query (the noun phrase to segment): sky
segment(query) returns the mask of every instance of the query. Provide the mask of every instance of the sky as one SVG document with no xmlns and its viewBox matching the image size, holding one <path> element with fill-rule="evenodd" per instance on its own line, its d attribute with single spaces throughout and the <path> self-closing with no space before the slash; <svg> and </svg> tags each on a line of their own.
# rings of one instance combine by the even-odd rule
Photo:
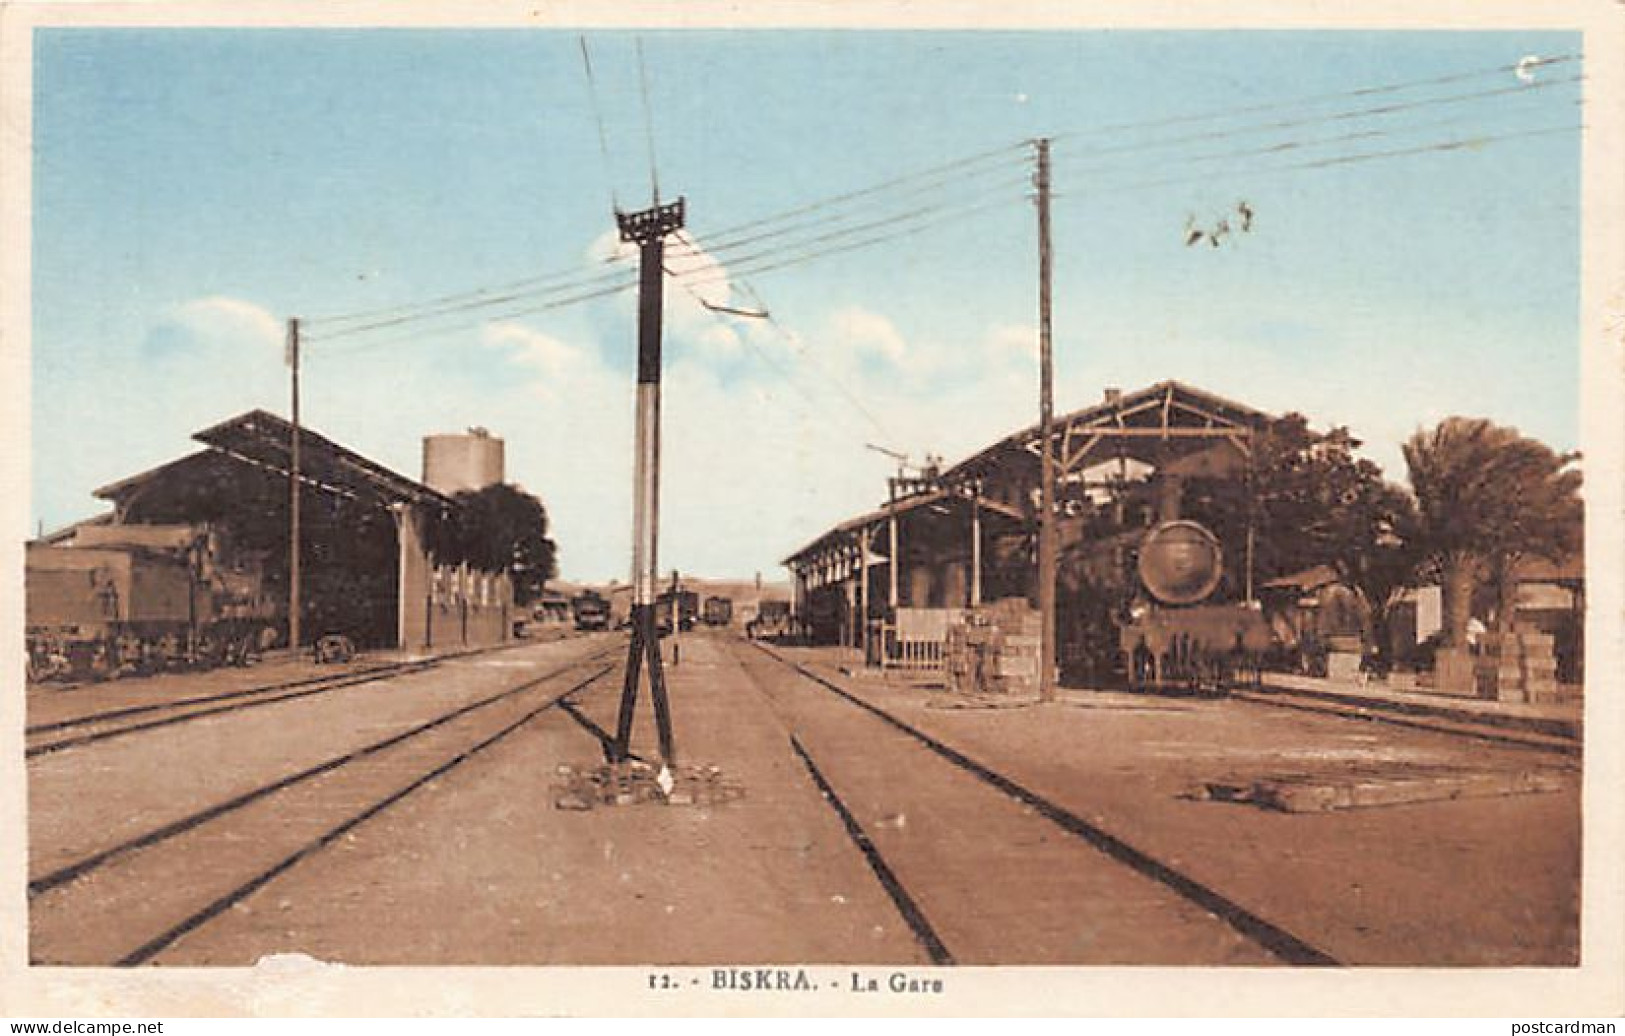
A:
<svg viewBox="0 0 1625 1036">
<path fill-rule="evenodd" d="M 869 446 L 953 462 L 1036 420 L 1038 260 L 1031 138 L 1052 137 L 1056 408 L 1062 412 L 1171 378 L 1273 413 L 1301 411 L 1318 427 L 1348 426 L 1393 480 L 1404 481 L 1401 441 L 1450 414 L 1491 417 L 1566 451 L 1578 446 L 1579 61 L 1519 62 L 1577 52 L 1577 35 L 1545 32 L 971 31 L 706 31 L 70 29 L 35 33 L 31 519 L 46 530 L 102 511 L 92 489 L 190 452 L 190 433 L 255 406 L 287 414 L 286 320 L 304 327 L 301 414 L 306 425 L 408 476 L 420 476 L 420 437 L 480 425 L 507 440 L 508 478 L 544 499 L 566 579 L 628 578 L 636 297 L 628 291 L 558 305 L 634 272 L 615 240 L 612 212 L 685 197 L 690 237 L 670 242 L 666 295 L 661 567 L 717 577 L 781 576 L 780 560 L 833 523 L 880 503 L 896 462 Z M 1219 247 L 1188 237 L 1230 223 Z M 427 319 L 411 307 L 454 296 Z"/>
</svg>

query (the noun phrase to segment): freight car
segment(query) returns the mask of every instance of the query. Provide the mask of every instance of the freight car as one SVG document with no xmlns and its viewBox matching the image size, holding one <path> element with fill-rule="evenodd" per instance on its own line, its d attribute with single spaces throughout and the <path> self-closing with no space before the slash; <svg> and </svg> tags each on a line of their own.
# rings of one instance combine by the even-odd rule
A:
<svg viewBox="0 0 1625 1036">
<path fill-rule="evenodd" d="M 585 590 L 570 599 L 570 607 L 576 629 L 584 631 L 599 631 L 607 629 L 610 623 L 610 606 L 608 600 L 594 590 Z"/>
<path fill-rule="evenodd" d="M 662 635 L 674 630 L 687 631 L 693 628 L 699 612 L 699 596 L 694 590 L 669 589 L 659 594 L 656 603 L 656 627 Z"/>
<path fill-rule="evenodd" d="M 789 636 L 794 630 L 794 625 L 790 602 L 782 600 L 764 600 L 759 603 L 756 617 L 747 623 L 747 635 L 753 639 L 777 639 Z"/>
<path fill-rule="evenodd" d="M 731 598 L 720 596 L 712 596 L 705 599 L 702 608 L 702 619 L 707 625 L 716 627 L 727 626 L 732 622 L 733 607 Z"/>
<path fill-rule="evenodd" d="M 183 665 L 242 663 L 277 639 L 278 609 L 262 592 L 257 570 L 240 571 L 220 564 L 217 540 L 206 526 L 104 526 L 87 529 L 75 545 L 31 543 L 26 548 L 25 601 L 28 678 L 102 678 Z"/>
</svg>

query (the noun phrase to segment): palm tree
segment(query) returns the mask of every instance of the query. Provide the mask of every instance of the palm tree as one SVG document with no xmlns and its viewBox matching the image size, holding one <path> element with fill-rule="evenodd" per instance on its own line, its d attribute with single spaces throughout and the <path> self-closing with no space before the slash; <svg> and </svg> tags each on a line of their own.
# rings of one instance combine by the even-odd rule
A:
<svg viewBox="0 0 1625 1036">
<path fill-rule="evenodd" d="M 1402 447 L 1416 500 L 1422 540 L 1441 577 L 1446 647 L 1464 647 L 1474 591 L 1486 577 L 1495 577 L 1499 593 L 1498 616 L 1502 626 L 1509 628 L 1514 608 L 1515 581 L 1511 578 L 1520 558 L 1535 554 L 1555 560 L 1578 547 L 1582 525 L 1581 476 L 1573 464 L 1577 455 L 1557 453 L 1544 444 L 1486 420 L 1449 417 L 1430 431 L 1419 431 Z"/>
</svg>

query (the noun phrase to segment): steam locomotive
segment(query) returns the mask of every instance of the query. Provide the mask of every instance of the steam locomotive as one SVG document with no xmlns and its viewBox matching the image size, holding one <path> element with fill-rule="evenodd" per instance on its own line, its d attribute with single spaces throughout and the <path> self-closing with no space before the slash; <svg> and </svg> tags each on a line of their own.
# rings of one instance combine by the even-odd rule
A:
<svg viewBox="0 0 1625 1036">
<path fill-rule="evenodd" d="M 173 667 L 241 663 L 279 641 L 283 618 L 276 598 L 266 593 L 261 571 L 251 558 L 233 557 L 211 527 L 196 525 L 83 526 L 70 545 L 31 542 L 26 549 L 25 597 L 27 673 L 30 680 L 61 678 L 110 678 L 128 673 Z"/>
<path fill-rule="evenodd" d="M 604 597 L 594 590 L 585 590 L 571 598 L 570 605 L 576 630 L 592 631 L 609 629 L 610 621 L 610 604 Z"/>
<path fill-rule="evenodd" d="M 1129 686 L 1137 688 L 1180 687 L 1195 690 L 1216 690 L 1242 677 L 1270 647 L 1270 630 L 1259 607 L 1245 601 L 1220 601 L 1218 593 L 1224 574 L 1224 553 L 1219 539 L 1202 524 L 1185 518 L 1160 522 L 1144 534 L 1135 553 L 1134 572 L 1136 588 L 1116 622 L 1119 657 Z"/>
</svg>

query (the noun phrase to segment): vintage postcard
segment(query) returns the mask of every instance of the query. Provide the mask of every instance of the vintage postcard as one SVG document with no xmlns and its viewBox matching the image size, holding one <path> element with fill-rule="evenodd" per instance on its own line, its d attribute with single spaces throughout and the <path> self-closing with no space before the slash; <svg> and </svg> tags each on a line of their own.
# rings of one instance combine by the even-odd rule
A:
<svg viewBox="0 0 1625 1036">
<path fill-rule="evenodd" d="M 1242 1014 L 1597 1016 L 1623 1011 L 1621 578 L 1625 5 L 1567 4 L 1242 5 L 1221 11 L 1133 4 L 395 5 L 0 4 L 4 118 L 5 648 L 3 1012 L 11 1016 Z"/>
</svg>

